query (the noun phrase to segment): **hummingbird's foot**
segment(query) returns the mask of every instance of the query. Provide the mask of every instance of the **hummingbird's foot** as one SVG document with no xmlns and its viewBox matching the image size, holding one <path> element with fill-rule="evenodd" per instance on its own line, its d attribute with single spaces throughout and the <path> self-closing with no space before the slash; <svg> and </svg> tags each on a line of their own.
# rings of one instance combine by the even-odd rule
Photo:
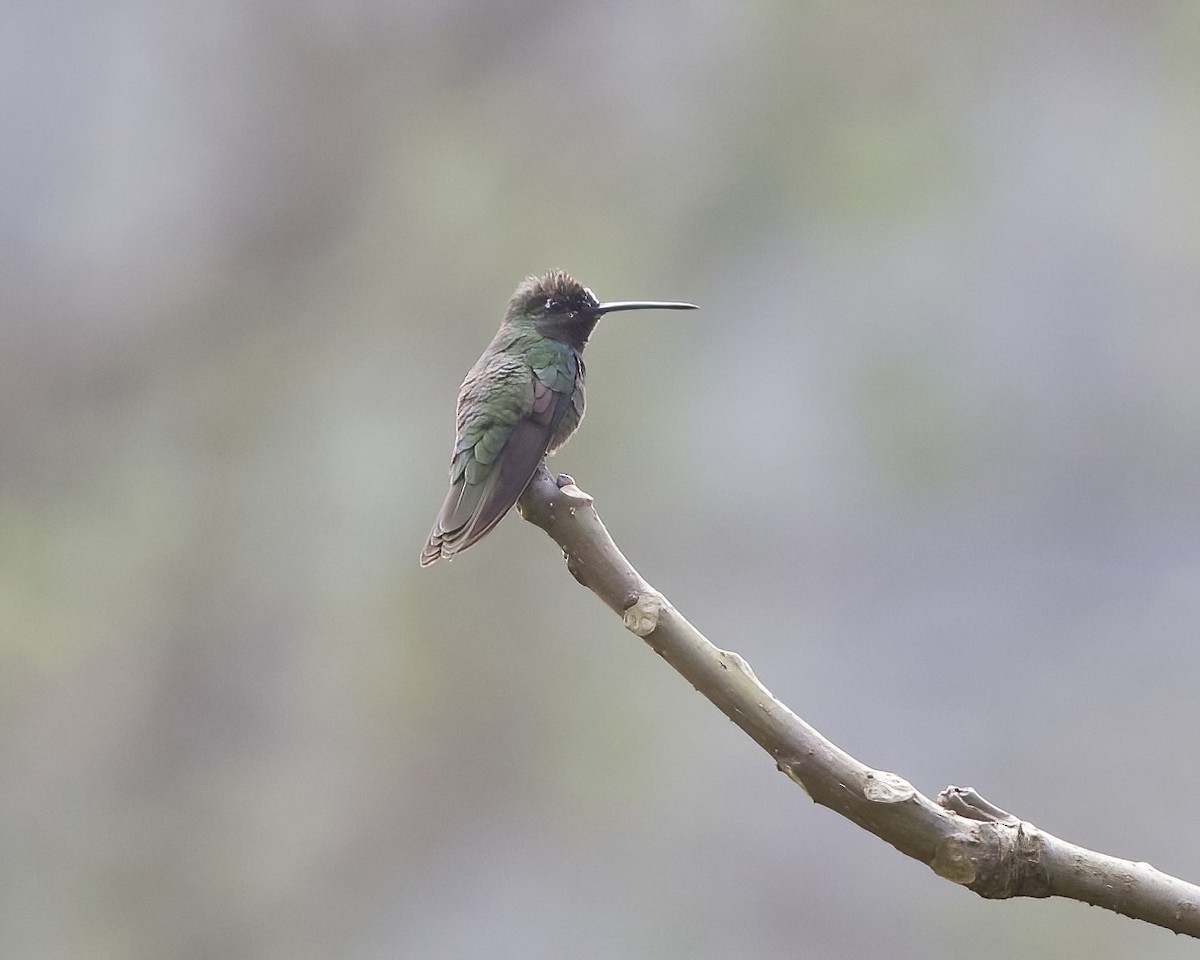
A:
<svg viewBox="0 0 1200 960">
<path fill-rule="evenodd" d="M 555 481 L 558 488 L 561 489 L 569 485 L 575 485 L 575 480 L 569 475 L 564 473 L 557 476 Z"/>
</svg>

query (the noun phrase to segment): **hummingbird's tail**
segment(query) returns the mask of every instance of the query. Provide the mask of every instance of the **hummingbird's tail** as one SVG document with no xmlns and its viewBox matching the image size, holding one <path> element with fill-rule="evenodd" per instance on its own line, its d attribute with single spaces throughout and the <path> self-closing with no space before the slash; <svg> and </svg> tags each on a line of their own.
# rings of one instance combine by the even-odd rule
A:
<svg viewBox="0 0 1200 960">
<path fill-rule="evenodd" d="M 487 535 L 514 505 L 543 461 L 550 435 L 557 425 L 557 420 L 545 425 L 529 420 L 521 420 L 512 430 L 494 467 L 483 481 L 472 483 L 467 480 L 467 470 L 452 484 L 421 555 L 420 563 L 423 568 L 441 559 L 449 560 Z"/>
</svg>

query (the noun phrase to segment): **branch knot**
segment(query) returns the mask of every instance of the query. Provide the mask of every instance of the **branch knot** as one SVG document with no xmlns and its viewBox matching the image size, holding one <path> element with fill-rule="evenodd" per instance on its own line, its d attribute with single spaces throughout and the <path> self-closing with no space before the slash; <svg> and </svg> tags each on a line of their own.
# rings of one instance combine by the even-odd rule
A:
<svg viewBox="0 0 1200 960">
<path fill-rule="evenodd" d="M 662 595 L 654 591 L 645 591 L 637 597 L 633 603 L 624 610 L 623 617 L 624 626 L 633 633 L 642 638 L 649 636 L 658 626 L 660 615 L 667 605 Z"/>
</svg>

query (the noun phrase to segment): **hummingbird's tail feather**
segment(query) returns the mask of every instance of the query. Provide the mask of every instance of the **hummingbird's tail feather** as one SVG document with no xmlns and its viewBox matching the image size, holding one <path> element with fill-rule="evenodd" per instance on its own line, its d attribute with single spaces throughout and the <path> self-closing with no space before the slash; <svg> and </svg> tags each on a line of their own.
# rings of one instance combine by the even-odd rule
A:
<svg viewBox="0 0 1200 960">
<path fill-rule="evenodd" d="M 465 473 L 452 485 L 421 555 L 420 566 L 428 566 L 440 559 L 452 559 L 455 554 L 466 549 L 488 534 L 517 501 L 542 461 L 555 423 L 544 424 L 522 419 L 512 430 L 490 474 L 480 483 L 468 483 Z"/>
<path fill-rule="evenodd" d="M 464 476 L 452 485 L 437 519 L 422 551 L 420 561 L 422 567 L 428 566 L 440 559 L 451 559 L 456 551 L 462 547 L 461 541 L 479 507 L 484 484 L 468 484 Z M 473 497 L 464 505 L 464 500 L 469 493 Z"/>
</svg>

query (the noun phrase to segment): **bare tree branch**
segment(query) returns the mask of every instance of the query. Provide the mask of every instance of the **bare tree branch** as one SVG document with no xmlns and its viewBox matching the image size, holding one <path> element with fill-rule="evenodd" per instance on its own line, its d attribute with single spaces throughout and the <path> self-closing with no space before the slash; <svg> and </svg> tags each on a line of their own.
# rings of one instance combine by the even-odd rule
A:
<svg viewBox="0 0 1200 960">
<path fill-rule="evenodd" d="M 947 787 L 934 802 L 896 774 L 868 768 L 825 738 L 768 691 L 739 654 L 715 647 L 631 566 L 612 540 L 587 495 L 566 475 L 555 480 L 543 467 L 530 483 L 518 504 L 523 517 L 546 531 L 562 547 L 571 574 L 623 618 L 625 627 L 637 635 L 772 756 L 777 766 L 814 799 L 932 868 L 934 872 L 987 898 L 1060 896 L 1089 903 L 1187 935 L 1200 938 L 1200 887 L 1160 872 L 1147 863 L 1122 860 L 1063 841 L 987 802 L 971 788 Z"/>
</svg>

